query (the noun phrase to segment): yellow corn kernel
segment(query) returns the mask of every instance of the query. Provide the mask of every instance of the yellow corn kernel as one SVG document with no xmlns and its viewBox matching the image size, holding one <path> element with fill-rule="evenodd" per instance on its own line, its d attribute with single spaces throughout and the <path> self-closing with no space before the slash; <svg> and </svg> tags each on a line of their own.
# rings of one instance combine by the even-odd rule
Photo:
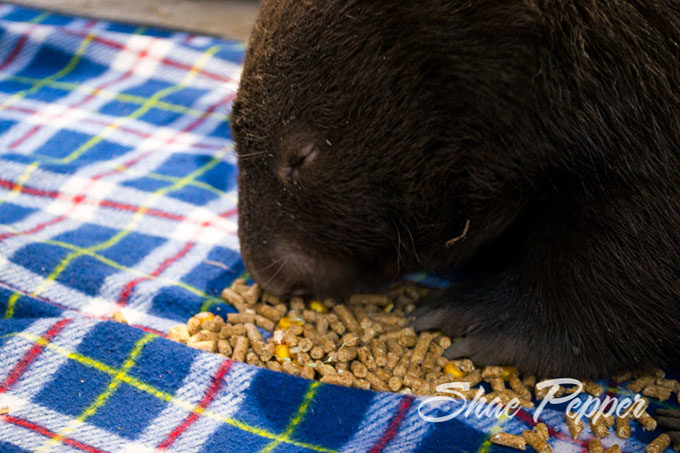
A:
<svg viewBox="0 0 680 453">
<path fill-rule="evenodd" d="M 503 366 L 502 368 L 502 372 L 501 377 L 504 381 L 508 381 L 513 376 L 514 376 L 518 375 L 518 371 L 516 367 L 512 366 Z"/>
<path fill-rule="evenodd" d="M 390 313 L 394 308 L 394 303 L 391 302 L 383 308 L 383 312 Z"/>
<path fill-rule="evenodd" d="M 304 321 L 296 318 L 284 317 L 279 320 L 279 321 L 276 327 L 277 330 L 282 329 L 286 329 L 294 325 L 304 325 Z"/>
<path fill-rule="evenodd" d="M 448 374 L 453 376 L 456 378 L 461 378 L 465 376 L 465 373 L 452 363 L 448 363 L 444 368 L 443 370 L 445 374 Z"/>
<path fill-rule="evenodd" d="M 309 302 L 309 308 L 314 311 L 318 313 L 328 313 L 329 310 L 327 306 L 322 302 L 318 300 L 313 300 Z"/>
<path fill-rule="evenodd" d="M 278 344 L 280 345 L 276 345 L 275 350 L 275 354 L 274 354 L 280 362 L 286 361 L 290 361 L 291 357 L 290 350 L 288 346 L 284 344 Z"/>
<path fill-rule="evenodd" d="M 213 319 L 215 316 L 213 313 L 209 312 L 203 312 L 196 314 L 194 317 L 199 320 L 200 323 L 202 324 Z"/>
</svg>

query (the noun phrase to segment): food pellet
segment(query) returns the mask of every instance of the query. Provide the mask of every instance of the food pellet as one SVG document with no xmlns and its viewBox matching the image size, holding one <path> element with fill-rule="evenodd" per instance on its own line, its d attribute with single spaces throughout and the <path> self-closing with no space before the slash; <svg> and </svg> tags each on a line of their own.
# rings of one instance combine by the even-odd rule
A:
<svg viewBox="0 0 680 453">
<path fill-rule="evenodd" d="M 361 362 L 370 370 L 375 370 L 377 366 L 368 346 L 362 346 L 357 349 L 357 354 Z"/>
<path fill-rule="evenodd" d="M 497 445 L 503 446 L 520 450 L 526 450 L 526 446 L 527 442 L 523 437 L 503 432 L 499 432 L 492 435 L 490 439 L 490 442 Z"/>
<path fill-rule="evenodd" d="M 489 383 L 491 387 L 494 392 L 502 392 L 506 390 L 505 383 L 501 377 L 497 377 L 489 380 Z"/>
<path fill-rule="evenodd" d="M 244 361 L 246 352 L 248 348 L 249 344 L 248 339 L 243 336 L 237 336 L 235 342 L 232 355 L 232 359 L 239 361 Z"/>
<path fill-rule="evenodd" d="M 531 400 L 531 393 L 522 382 L 516 374 L 510 377 L 508 382 L 512 390 L 516 393 L 522 398 L 527 400 Z"/>
<path fill-rule="evenodd" d="M 357 333 L 362 331 L 360 326 L 353 314 L 348 310 L 346 306 L 341 304 L 333 307 L 333 313 L 335 313 L 347 329 L 348 331 Z"/>
<path fill-rule="evenodd" d="M 224 339 L 220 339 L 217 343 L 217 348 L 219 353 L 223 355 L 228 357 L 232 355 L 232 348 L 228 340 Z"/>
<path fill-rule="evenodd" d="M 571 435 L 572 439 L 577 439 L 580 434 L 583 430 L 583 424 L 581 419 L 577 418 L 577 414 L 571 414 L 565 411 L 565 420 Z"/>
<path fill-rule="evenodd" d="M 404 385 L 409 387 L 417 394 L 425 395 L 430 393 L 430 385 L 425 380 L 409 374 L 404 377 L 403 381 Z"/>
<path fill-rule="evenodd" d="M 646 411 L 641 414 L 641 416 L 636 418 L 636 422 L 637 421 L 642 425 L 645 430 L 649 431 L 653 431 L 657 428 L 657 423 L 655 419 L 651 417 L 652 416 Z"/>
<path fill-rule="evenodd" d="M 639 393 L 646 387 L 653 384 L 655 382 L 655 378 L 650 376 L 644 376 L 646 377 L 641 377 L 628 384 L 627 388 L 631 391 L 635 393 Z"/>
<path fill-rule="evenodd" d="M 346 334 L 340 339 L 341 344 L 352 347 L 356 347 L 359 345 L 360 341 L 358 334 L 354 332 L 350 332 Z"/>
<path fill-rule="evenodd" d="M 661 401 L 665 401 L 669 399 L 671 395 L 672 389 L 664 386 L 658 385 L 652 385 L 645 387 L 642 391 L 643 395 L 652 397 L 657 399 Z"/>
<path fill-rule="evenodd" d="M 616 433 L 619 438 L 626 439 L 630 437 L 630 419 L 628 415 L 616 417 Z"/>
<path fill-rule="evenodd" d="M 190 337 L 189 328 L 185 325 L 178 325 L 173 327 L 169 330 L 168 337 L 171 340 L 178 342 L 186 343 Z"/>
<path fill-rule="evenodd" d="M 313 367 L 309 366 L 303 366 L 301 371 L 300 376 L 307 379 L 314 379 L 315 374 L 315 370 Z"/>
<path fill-rule="evenodd" d="M 187 343 L 188 346 L 204 351 L 209 352 L 214 352 L 216 348 L 216 342 L 212 340 L 200 340 L 191 338 Z"/>
<path fill-rule="evenodd" d="M 260 361 L 258 355 L 253 351 L 249 351 L 246 355 L 246 363 L 247 363 L 251 365 L 259 365 Z"/>
<path fill-rule="evenodd" d="M 400 390 L 403 384 L 403 382 L 401 378 L 397 376 L 393 376 L 388 382 L 388 386 L 389 388 L 392 392 L 396 392 Z"/>
<path fill-rule="evenodd" d="M 617 383 L 621 383 L 630 380 L 632 377 L 632 372 L 628 371 L 617 375 L 613 376 L 613 381 Z"/>
<path fill-rule="evenodd" d="M 442 335 L 437 337 L 437 344 L 444 350 L 448 349 L 451 345 L 452 343 L 450 338 L 446 336 Z"/>
<path fill-rule="evenodd" d="M 341 362 L 349 362 L 353 360 L 357 357 L 357 347 L 343 347 L 338 350 L 336 354 L 337 360 Z"/>
<path fill-rule="evenodd" d="M 249 304 L 256 304 L 262 292 L 260 286 L 255 284 L 247 288 L 243 292 L 242 290 L 241 295 L 245 301 Z"/>
<path fill-rule="evenodd" d="M 482 382 L 482 378 L 481 374 L 478 370 L 474 370 L 465 376 L 462 380 L 464 382 L 468 382 L 470 386 L 470 387 L 474 387 L 478 385 L 478 384 Z"/>
<path fill-rule="evenodd" d="M 488 366 L 483 370 L 482 375 L 481 375 L 483 379 L 498 378 L 502 377 L 503 371 L 502 367 L 498 366 Z"/>
<path fill-rule="evenodd" d="M 294 363 L 290 361 L 283 361 L 281 365 L 283 371 L 284 371 L 289 374 L 296 375 L 294 376 L 299 376 L 301 371 L 299 366 Z"/>
<path fill-rule="evenodd" d="M 534 429 L 537 434 L 541 437 L 541 439 L 546 442 L 550 439 L 549 432 L 547 426 L 543 423 L 538 423 L 535 427 Z"/>
<path fill-rule="evenodd" d="M 264 304 L 259 304 L 256 309 L 256 313 L 274 322 L 278 322 L 282 318 L 283 314 L 278 310 L 274 307 Z"/>
<path fill-rule="evenodd" d="M 221 296 L 222 298 L 238 309 L 246 304 L 244 298 L 236 291 L 232 288 L 226 288 L 222 291 Z"/>
<path fill-rule="evenodd" d="M 588 449 L 589 453 L 603 453 L 603 448 L 601 440 L 598 438 L 594 438 L 592 439 L 591 439 L 588 445 Z"/>
<path fill-rule="evenodd" d="M 373 339 L 371 342 L 371 351 L 374 358 L 375 362 L 378 367 L 384 367 L 387 363 L 387 347 L 384 341 L 377 339 Z"/>
<path fill-rule="evenodd" d="M 353 382 L 352 376 L 346 373 L 342 374 L 330 374 L 323 376 L 320 380 L 320 382 L 345 386 L 351 386 Z"/>
<path fill-rule="evenodd" d="M 670 446 L 671 440 L 668 434 L 664 433 L 659 436 L 652 441 L 646 448 L 646 453 L 661 453 Z"/>
<path fill-rule="evenodd" d="M 604 392 L 604 388 L 591 381 L 585 381 L 583 382 L 584 386 L 584 390 L 589 394 L 595 397 L 597 397 L 601 396 Z"/>
<path fill-rule="evenodd" d="M 621 450 L 619 445 L 617 444 L 615 444 L 605 450 L 604 453 L 621 453 Z"/>
<path fill-rule="evenodd" d="M 591 429 L 594 435 L 600 438 L 604 438 L 608 436 L 609 432 L 609 428 L 607 424 L 601 414 L 596 420 L 595 418 L 599 414 L 595 414 L 591 419 Z"/>
<path fill-rule="evenodd" d="M 387 391 L 389 388 L 386 383 L 381 380 L 373 373 L 369 371 L 368 371 L 366 376 L 366 380 L 370 383 L 371 387 L 372 388 L 379 391 Z"/>
<path fill-rule="evenodd" d="M 550 453 L 553 451 L 549 444 L 542 439 L 539 434 L 533 431 L 526 430 L 522 432 L 522 437 L 526 440 L 527 444 L 533 448 L 536 452 L 541 453 Z"/>
</svg>

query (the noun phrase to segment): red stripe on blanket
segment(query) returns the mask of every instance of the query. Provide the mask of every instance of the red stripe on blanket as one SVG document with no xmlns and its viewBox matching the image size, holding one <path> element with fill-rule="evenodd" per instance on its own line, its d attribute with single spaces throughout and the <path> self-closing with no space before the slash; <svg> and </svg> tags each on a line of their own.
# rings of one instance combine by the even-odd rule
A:
<svg viewBox="0 0 680 453">
<path fill-rule="evenodd" d="M 62 221 L 65 219 L 65 216 L 61 216 L 55 218 L 51 220 L 38 225 L 31 229 L 27 230 L 23 232 L 11 232 L 0 235 L 0 242 L 4 241 L 5 239 L 19 235 L 28 235 L 36 233 L 49 226 L 53 225 Z"/>
<path fill-rule="evenodd" d="M 62 443 L 73 447 L 83 451 L 94 453 L 106 453 L 105 451 L 70 438 L 61 436 L 48 429 L 27 420 L 9 415 L 2 415 L 0 419 L 6 422 L 29 429 L 39 434 L 49 438 L 58 438 Z"/>
<path fill-rule="evenodd" d="M 397 411 L 390 421 L 386 430 L 378 441 L 370 450 L 371 453 L 377 453 L 383 450 L 388 443 L 395 437 L 402 422 L 405 417 L 406 413 L 411 406 L 414 398 L 410 395 L 406 395 L 401 401 Z"/>
<path fill-rule="evenodd" d="M 227 211 L 221 214 L 218 215 L 221 217 L 226 218 L 231 217 L 237 214 L 237 208 L 233 208 L 233 209 Z"/>
<path fill-rule="evenodd" d="M 0 66 L 0 71 L 4 69 L 18 56 L 22 49 L 28 39 L 28 36 L 35 27 L 35 25 L 27 30 L 17 41 L 16 45 L 10 52 Z"/>
<path fill-rule="evenodd" d="M 198 406 L 202 409 L 205 409 L 212 401 L 222 385 L 224 377 L 229 370 L 232 363 L 230 359 L 221 364 L 214 376 L 212 377 L 210 385 Z M 199 414 L 193 411 L 186 419 L 171 432 L 168 435 L 157 447 L 159 449 L 166 449 L 172 445 L 180 435 L 194 423 L 198 419 Z"/>
<path fill-rule="evenodd" d="M 34 344 L 34 346 L 28 351 L 26 353 L 20 361 L 10 372 L 8 376 L 0 385 L 0 393 L 5 392 L 11 386 L 20 379 L 30 364 L 30 363 L 34 361 L 43 350 L 44 346 L 40 344 Z M 72 321 L 72 319 L 62 319 L 56 323 L 42 336 L 46 341 L 50 342 L 66 325 Z"/>
<path fill-rule="evenodd" d="M 195 242 L 188 242 L 181 250 L 171 257 L 165 260 L 148 276 L 138 278 L 130 282 L 124 287 L 119 296 L 117 303 L 120 307 L 126 305 L 136 285 L 153 277 L 158 277 L 163 272 L 172 264 L 183 257 L 195 246 Z"/>
<path fill-rule="evenodd" d="M 13 292 L 19 293 L 23 295 L 40 301 L 54 306 L 60 309 L 65 310 L 74 310 L 59 303 L 44 298 L 44 297 L 36 295 L 37 296 L 32 296 L 29 292 L 18 288 L 11 284 L 5 281 L 0 280 L 0 287 L 4 287 L 4 288 Z"/>
</svg>

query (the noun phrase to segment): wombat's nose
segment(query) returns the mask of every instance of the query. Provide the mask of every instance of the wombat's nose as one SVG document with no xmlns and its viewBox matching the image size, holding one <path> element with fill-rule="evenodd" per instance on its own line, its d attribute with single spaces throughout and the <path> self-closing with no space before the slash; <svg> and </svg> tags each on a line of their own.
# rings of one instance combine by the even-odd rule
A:
<svg viewBox="0 0 680 453">
<path fill-rule="evenodd" d="M 255 281 L 267 291 L 276 296 L 299 296 L 311 294 L 313 290 L 313 278 L 318 266 L 317 260 L 307 253 L 296 243 L 281 241 L 270 250 L 259 253 L 247 253 L 243 250 L 243 256 L 246 267 Z"/>
</svg>

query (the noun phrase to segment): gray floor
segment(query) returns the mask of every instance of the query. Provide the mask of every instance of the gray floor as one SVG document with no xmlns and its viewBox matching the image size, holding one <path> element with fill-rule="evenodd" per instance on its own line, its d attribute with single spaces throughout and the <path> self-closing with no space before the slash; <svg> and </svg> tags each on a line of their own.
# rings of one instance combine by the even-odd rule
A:
<svg viewBox="0 0 680 453">
<path fill-rule="evenodd" d="M 99 18 L 138 24 L 154 25 L 166 28 L 190 31 L 241 40 L 246 40 L 255 18 L 258 4 L 257 0 L 10 0 L 8 2 L 44 9 L 89 17 Z"/>
</svg>

